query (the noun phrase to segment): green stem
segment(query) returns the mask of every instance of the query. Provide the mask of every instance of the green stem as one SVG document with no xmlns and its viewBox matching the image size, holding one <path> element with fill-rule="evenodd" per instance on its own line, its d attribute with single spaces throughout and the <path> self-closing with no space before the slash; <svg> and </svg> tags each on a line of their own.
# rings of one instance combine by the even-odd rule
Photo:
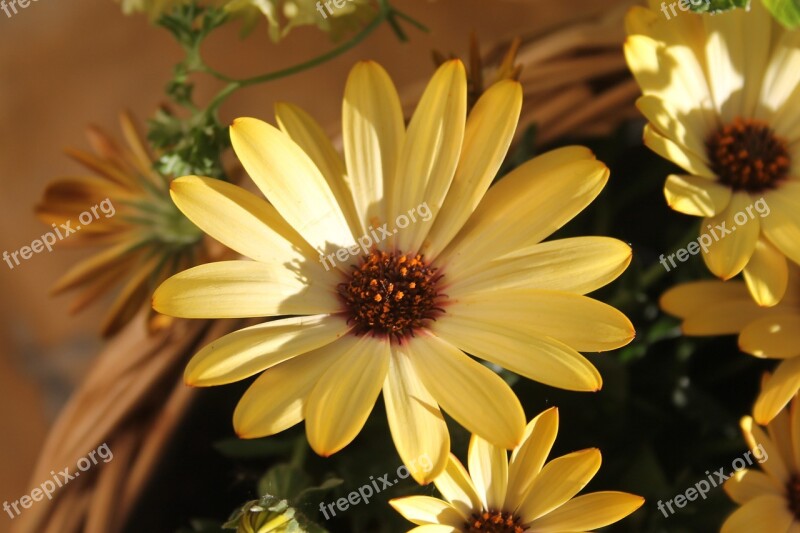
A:
<svg viewBox="0 0 800 533">
<path fill-rule="evenodd" d="M 405 35 L 394 20 L 395 15 L 411 23 L 416 27 L 427 31 L 427 28 L 407 15 L 396 10 L 390 5 L 388 0 L 379 0 L 379 11 L 374 19 L 354 37 L 330 51 L 305 62 L 283 69 L 245 79 L 237 80 L 216 71 L 208 66 L 204 66 L 203 70 L 213 76 L 223 81 L 227 81 L 228 85 L 221 90 L 209 105 L 209 111 L 214 112 L 232 94 L 239 89 L 253 85 L 267 82 L 290 76 L 310 69 L 336 58 L 359 44 L 377 29 L 384 21 L 389 21 L 400 38 L 405 41 Z"/>
</svg>

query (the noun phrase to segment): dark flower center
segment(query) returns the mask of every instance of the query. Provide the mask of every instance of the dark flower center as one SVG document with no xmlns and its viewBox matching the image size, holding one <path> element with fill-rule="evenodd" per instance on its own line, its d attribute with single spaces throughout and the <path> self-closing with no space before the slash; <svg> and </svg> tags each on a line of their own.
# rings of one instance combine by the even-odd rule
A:
<svg viewBox="0 0 800 533">
<path fill-rule="evenodd" d="M 786 486 L 787 490 L 787 496 L 789 509 L 794 515 L 796 519 L 800 520 L 800 476 L 794 474 L 790 479 Z"/>
<path fill-rule="evenodd" d="M 760 120 L 736 118 L 733 122 L 723 127 L 709 136 L 706 142 L 707 155 L 710 162 L 710 166 L 721 182 L 729 186 L 735 191 L 742 190 L 755 193 L 774 188 L 786 177 L 790 169 L 790 158 L 785 141 L 776 136 L 768 124 Z"/>
<path fill-rule="evenodd" d="M 524 533 L 525 529 L 521 524 L 519 518 L 515 517 L 512 513 L 500 511 L 484 511 L 480 513 L 473 513 L 470 517 L 469 521 L 465 524 L 465 533 Z"/>
<path fill-rule="evenodd" d="M 398 340 L 407 335 L 413 335 L 413 331 L 444 312 L 440 305 L 445 296 L 440 293 L 438 287 L 441 276 L 437 274 L 437 269 L 426 263 L 421 255 L 410 255 L 372 250 L 369 254 L 362 257 L 360 265 L 353 265 L 349 281 L 339 284 L 338 291 L 350 315 L 349 322 L 355 324 L 355 334 L 370 332 L 375 335 L 387 335 Z"/>
</svg>

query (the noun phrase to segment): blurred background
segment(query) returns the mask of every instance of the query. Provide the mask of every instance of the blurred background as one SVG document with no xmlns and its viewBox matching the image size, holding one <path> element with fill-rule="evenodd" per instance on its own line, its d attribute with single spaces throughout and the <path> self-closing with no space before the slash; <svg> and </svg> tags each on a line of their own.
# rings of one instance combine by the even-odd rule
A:
<svg viewBox="0 0 800 533">
<path fill-rule="evenodd" d="M 97 0 L 90 2 L 39 0 L 9 19 L 0 11 L 0 212 L 0 252 L 19 250 L 48 229 L 32 215 L 46 183 L 53 178 L 87 173 L 63 154 L 64 147 L 88 148 L 83 129 L 91 123 L 117 135 L 117 114 L 124 107 L 143 119 L 164 101 L 163 88 L 182 52 L 167 34 L 152 26 L 144 16 L 124 16 L 113 0 Z M 0 262 L 0 415 L 3 436 L 0 440 L 0 501 L 15 500 L 31 490 L 30 472 L 49 426 L 100 347 L 97 330 L 102 306 L 94 306 L 76 317 L 68 314 L 69 295 L 51 299 L 47 290 L 62 273 L 90 251 L 58 246 L 54 252 L 37 254 L 12 270 Z M 431 27 L 430 35 L 410 29 L 411 42 L 402 44 L 386 26 L 347 54 L 308 72 L 239 93 L 220 110 L 223 122 L 244 114 L 272 120 L 272 103 L 285 98 L 306 108 L 324 124 L 337 127 L 344 81 L 353 61 L 370 58 L 385 64 L 400 88 L 427 77 L 432 70 L 431 49 L 465 55 L 470 30 L 475 29 L 484 44 L 555 27 L 574 18 L 601 12 L 621 2 L 610 0 L 570 0 L 566 2 L 475 0 L 399 0 L 396 6 Z M 294 64 L 332 46 L 327 36 L 313 28 L 299 28 L 278 46 L 268 39 L 263 23 L 247 41 L 241 42 L 233 27 L 214 36 L 205 48 L 209 63 L 234 76 L 251 75 Z M 219 87 L 199 85 L 200 97 Z M 0 532 L 6 532 L 12 521 L 0 518 Z"/>
</svg>

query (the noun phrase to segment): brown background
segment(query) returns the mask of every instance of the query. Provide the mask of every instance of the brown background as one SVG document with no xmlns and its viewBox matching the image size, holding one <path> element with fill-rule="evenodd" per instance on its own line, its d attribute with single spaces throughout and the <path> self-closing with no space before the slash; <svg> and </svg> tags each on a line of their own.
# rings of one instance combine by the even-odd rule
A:
<svg viewBox="0 0 800 533">
<path fill-rule="evenodd" d="M 162 90 L 173 65 L 182 55 L 166 33 L 149 25 L 144 16 L 124 17 L 112 0 L 37 0 L 10 19 L 0 10 L 0 252 L 19 250 L 47 230 L 31 213 L 47 180 L 82 171 L 61 153 L 65 146 L 88 148 L 82 130 L 87 123 L 95 123 L 117 135 L 116 113 L 124 107 L 145 118 L 163 101 Z M 61 248 L 51 253 L 40 253 L 12 270 L 0 262 L 0 499 L 14 501 L 32 489 L 29 473 L 47 428 L 100 345 L 94 332 L 100 315 L 97 308 L 73 318 L 66 313 L 70 297 L 49 298 L 48 288 L 56 278 L 87 252 Z M 312 71 L 238 93 L 221 111 L 223 121 L 245 114 L 271 120 L 274 100 L 290 100 L 303 106 L 326 124 L 337 124 L 344 81 L 351 63 L 360 59 L 376 59 L 386 67 L 399 87 L 425 77 L 431 72 L 430 49 L 465 53 L 468 31 L 476 27 L 483 42 L 552 27 L 577 16 L 583 17 L 613 4 L 615 0 L 564 0 L 557 2 L 538 0 L 396 0 L 393 4 L 427 24 L 432 30 L 427 36 L 409 28 L 411 44 L 400 44 L 388 28 L 382 28 L 356 49 Z M 235 27 L 209 41 L 205 54 L 209 63 L 232 76 L 244 77 L 291 65 L 331 47 L 327 37 L 312 29 L 298 29 L 279 45 L 271 44 L 262 30 L 245 41 L 239 41 Z M 5 513 L 0 514 L 0 532 L 6 531 L 11 522 Z M 200 99 L 211 94 L 215 85 L 201 84 Z"/>
</svg>

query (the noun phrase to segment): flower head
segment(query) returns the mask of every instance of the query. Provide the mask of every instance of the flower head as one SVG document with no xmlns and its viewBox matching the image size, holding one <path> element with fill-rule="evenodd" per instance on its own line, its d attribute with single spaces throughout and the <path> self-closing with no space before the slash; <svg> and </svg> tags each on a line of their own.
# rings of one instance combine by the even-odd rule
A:
<svg viewBox="0 0 800 533">
<path fill-rule="evenodd" d="M 108 135 L 96 127 L 89 128 L 88 137 L 95 153 L 69 149 L 69 155 L 88 169 L 93 175 L 58 179 L 48 186 L 36 211 L 39 218 L 55 226 L 66 222 L 75 227 L 84 212 L 105 202 L 114 209 L 104 209 L 106 215 L 81 228 L 63 242 L 87 246 L 105 246 L 104 250 L 70 269 L 58 280 L 53 289 L 55 294 L 83 287 L 83 292 L 73 305 L 72 312 L 78 312 L 115 287 L 121 285 L 101 328 L 102 336 L 112 336 L 142 309 L 154 287 L 170 275 L 205 258 L 201 232 L 175 208 L 168 195 L 169 180 L 152 169 L 153 160 L 131 117 L 122 113 L 120 120 L 127 146 L 120 146 Z M 150 327 L 164 321 L 151 313 Z"/>
<path fill-rule="evenodd" d="M 762 306 L 775 305 L 786 293 L 788 261 L 800 263 L 800 182 L 800 131 L 794 125 L 800 117 L 800 92 L 794 90 L 798 82 L 797 69 L 789 66 L 798 58 L 797 31 L 786 30 L 772 18 L 760 0 L 752 0 L 750 10 L 737 9 L 714 15 L 687 14 L 669 19 L 658 12 L 660 3 L 652 0 L 650 9 L 634 7 L 627 18 L 628 38 L 625 47 L 627 61 L 642 90 L 637 106 L 648 120 L 643 139 L 651 149 L 685 169 L 685 174 L 668 176 L 664 190 L 668 204 L 679 212 L 704 218 L 700 232 L 724 226 L 731 231 L 702 251 L 708 269 L 721 279 L 729 279 L 742 272 L 752 297 Z M 769 213 L 752 216 L 753 207 L 760 202 L 769 206 Z M 743 44 L 742 35 L 760 36 L 753 46 Z"/>
<path fill-rule="evenodd" d="M 758 423 L 765 424 L 772 420 L 800 389 L 800 268 L 792 266 L 788 282 L 789 288 L 785 297 L 778 305 L 771 307 L 760 307 L 751 299 L 744 282 L 701 281 L 683 284 L 668 291 L 661 297 L 661 306 L 665 311 L 682 319 L 682 332 L 687 335 L 705 336 L 737 334 L 741 351 L 762 358 L 777 359 L 779 362 L 773 375 L 765 381 L 754 408 L 754 416 Z"/>
<path fill-rule="evenodd" d="M 602 383 L 599 373 L 579 351 L 613 350 L 633 339 L 633 326 L 621 312 L 584 295 L 614 280 L 627 267 L 632 253 L 626 244 L 599 236 L 540 243 L 589 204 L 605 185 L 609 170 L 583 147 L 565 147 L 529 161 L 489 188 L 510 144 L 521 107 L 521 87 L 516 81 L 500 81 L 485 92 L 467 118 L 467 83 L 463 63 L 451 60 L 437 70 L 406 129 L 397 92 L 386 72 L 374 62 L 357 63 L 348 78 L 343 108 L 344 160 L 309 115 L 292 105 L 280 104 L 276 110 L 279 129 L 254 118 L 237 119 L 231 127 L 232 145 L 243 165 L 269 202 L 230 184 L 192 175 L 172 182 L 174 203 L 207 233 L 251 260 L 212 263 L 183 272 L 166 281 L 153 296 L 156 310 L 179 317 L 275 317 L 291 315 L 233 333 L 202 349 L 186 367 L 187 383 L 198 386 L 221 385 L 261 374 L 242 398 L 234 414 L 234 425 L 240 437 L 270 436 L 304 420 L 309 443 L 321 456 L 342 449 L 358 435 L 381 391 L 398 453 L 418 481 L 430 481 L 446 465 L 450 439 L 440 406 L 465 427 L 501 448 L 512 449 L 524 438 L 525 414 L 511 388 L 494 372 L 465 354 L 470 354 L 542 383 L 571 390 L 597 391 Z M 425 470 L 413 465 L 420 456 L 428 456 L 435 467 Z"/>
<path fill-rule="evenodd" d="M 722 524 L 721 533 L 749 533 L 755 531 L 792 531 L 800 528 L 800 410 L 796 396 L 788 408 L 782 410 L 769 424 L 766 433 L 750 416 L 742 418 L 741 427 L 750 451 L 746 455 L 748 464 L 758 468 L 739 469 L 724 483 L 723 488 L 732 500 L 741 506 Z"/>
<path fill-rule="evenodd" d="M 645 502 L 642 497 L 620 492 L 597 492 L 575 497 L 596 474 L 601 464 L 601 454 L 596 448 L 571 453 L 546 462 L 558 432 L 558 409 L 552 408 L 534 418 L 527 426 L 524 439 L 509 457 L 507 452 L 474 435 L 470 442 L 468 454 L 468 472 L 452 453 L 444 472 L 433 482 L 446 501 L 426 496 L 411 496 L 391 500 L 390 504 L 408 520 L 420 526 L 437 525 L 442 527 L 429 530 L 444 533 L 552 533 L 593 530 L 618 521 L 632 513 Z"/>
</svg>

